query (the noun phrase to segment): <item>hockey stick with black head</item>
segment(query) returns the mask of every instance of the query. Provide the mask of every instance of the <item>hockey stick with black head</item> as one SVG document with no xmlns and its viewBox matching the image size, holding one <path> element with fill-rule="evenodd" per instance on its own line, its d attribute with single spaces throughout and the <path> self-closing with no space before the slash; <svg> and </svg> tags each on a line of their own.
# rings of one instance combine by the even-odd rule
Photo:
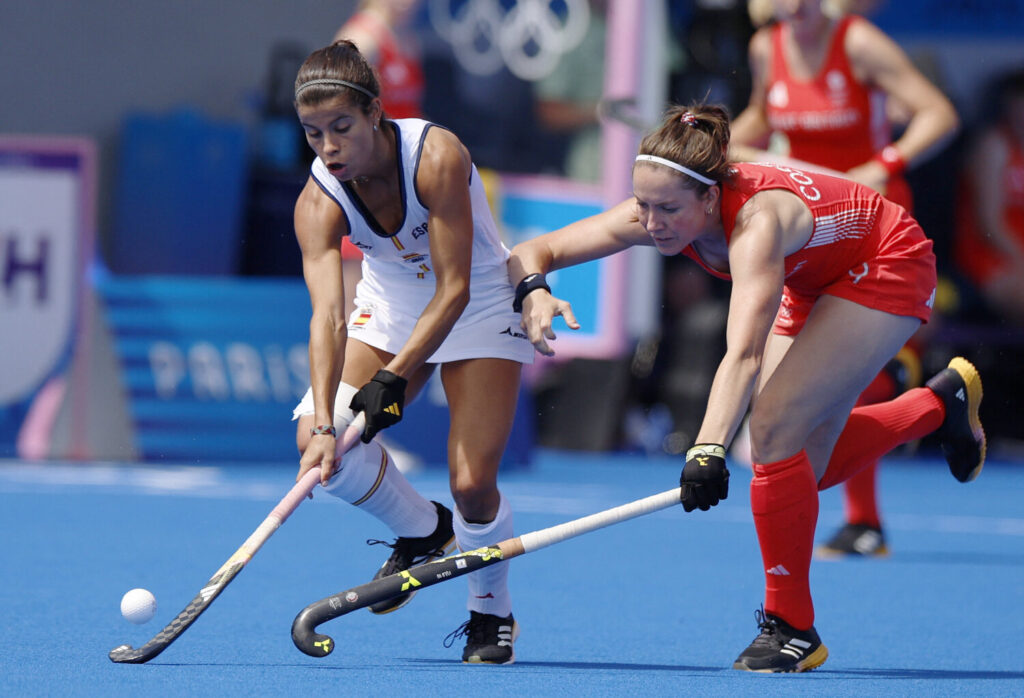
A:
<svg viewBox="0 0 1024 698">
<path fill-rule="evenodd" d="M 243 568 L 269 538 L 312 491 L 320 481 L 320 468 L 313 468 L 300 479 L 242 545 L 216 572 L 182 611 L 152 639 L 137 649 L 125 644 L 112 649 L 108 656 L 114 663 L 144 663 L 156 657 L 181 635 L 209 606 Z M 344 433 L 338 443 L 337 453 L 344 453 L 356 443 L 365 425 L 365 416 L 361 412 Z"/>
<path fill-rule="evenodd" d="M 334 640 L 330 637 L 316 632 L 318 626 L 330 620 L 409 591 L 433 585 L 596 530 L 678 504 L 680 500 L 680 488 L 670 490 L 561 524 L 505 540 L 493 546 L 461 553 L 420 565 L 370 582 L 322 599 L 309 605 L 296 616 L 292 626 L 292 639 L 297 648 L 306 654 L 315 657 L 324 657 L 334 650 Z"/>
</svg>

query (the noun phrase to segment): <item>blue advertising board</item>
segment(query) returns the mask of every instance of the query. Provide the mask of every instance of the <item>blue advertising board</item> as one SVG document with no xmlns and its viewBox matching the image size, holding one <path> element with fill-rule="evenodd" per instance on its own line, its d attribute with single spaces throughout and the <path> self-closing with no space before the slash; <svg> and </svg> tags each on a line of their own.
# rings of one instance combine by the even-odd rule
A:
<svg viewBox="0 0 1024 698">
<path fill-rule="evenodd" d="M 310 306 L 304 285 L 298 280 L 243 280 L 227 278 L 149 277 L 107 277 L 97 282 L 114 340 L 139 452 L 144 461 L 287 460 L 296 454 L 291 411 L 308 386 L 308 357 L 306 347 Z"/>
<path fill-rule="evenodd" d="M 558 359 L 574 357 L 608 358 L 621 355 L 628 339 L 624 328 L 624 299 L 626 295 L 626 259 L 621 256 L 613 256 L 554 271 L 546 276 L 554 295 L 570 302 L 581 328 L 570 332 L 561 321 L 556 321 Z M 520 242 L 563 227 L 605 210 L 599 188 L 560 178 L 537 176 L 503 176 L 498 187 L 497 214 L 509 248 Z"/>
<path fill-rule="evenodd" d="M 297 462 L 292 410 L 308 387 L 309 376 L 307 348 L 310 308 L 306 287 L 301 279 L 254 279 L 182 277 L 107 277 L 96 282 L 114 338 L 139 454 L 144 461 L 204 462 L 215 461 L 266 461 Z M 442 391 L 432 383 L 410 407 L 407 419 L 384 432 L 387 440 L 414 455 L 424 465 L 446 464 L 447 411 Z M 521 408 L 503 466 L 515 467 L 528 464 L 533 443 L 531 409 Z"/>
</svg>

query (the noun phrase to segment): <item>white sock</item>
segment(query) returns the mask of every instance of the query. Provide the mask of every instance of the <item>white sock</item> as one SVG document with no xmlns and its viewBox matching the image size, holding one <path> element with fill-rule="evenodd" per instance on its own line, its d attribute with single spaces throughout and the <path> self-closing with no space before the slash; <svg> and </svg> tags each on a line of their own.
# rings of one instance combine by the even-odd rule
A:
<svg viewBox="0 0 1024 698">
<path fill-rule="evenodd" d="M 508 587 L 508 562 L 504 562 L 479 570 L 468 575 L 469 597 L 467 603 L 467 610 L 494 615 L 504 618 L 511 614 L 511 599 Z M 477 524 L 467 523 L 456 507 L 454 512 L 453 525 L 458 546 L 463 552 L 497 544 L 514 536 L 513 529 L 513 518 L 510 506 L 504 496 L 500 495 L 499 509 L 494 520 L 485 524 Z"/>
<path fill-rule="evenodd" d="M 386 524 L 399 537 L 425 537 L 433 533 L 438 523 L 437 510 L 433 503 L 418 493 L 394 464 L 383 447 L 375 441 L 365 445 L 360 441 L 342 457 L 339 471 L 323 489 L 328 493 L 344 500 L 373 515 Z"/>
</svg>

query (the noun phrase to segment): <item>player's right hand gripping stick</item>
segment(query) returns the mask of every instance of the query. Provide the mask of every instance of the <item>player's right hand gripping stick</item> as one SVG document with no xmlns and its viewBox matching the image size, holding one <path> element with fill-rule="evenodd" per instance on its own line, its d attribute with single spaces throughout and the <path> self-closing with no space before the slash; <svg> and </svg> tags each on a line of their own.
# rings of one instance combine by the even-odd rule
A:
<svg viewBox="0 0 1024 698">
<path fill-rule="evenodd" d="M 680 477 L 680 499 L 685 511 L 689 512 L 698 507 L 705 511 L 727 498 L 729 473 L 725 463 L 725 447 L 717 444 L 697 444 L 689 449 L 686 454 L 686 461 Z"/>
<path fill-rule="evenodd" d="M 373 378 L 356 393 L 350 403 L 350 407 L 355 413 L 365 412 L 366 424 L 361 437 L 362 443 L 369 443 L 377 432 L 400 421 L 402 417 L 404 404 L 404 395 L 407 383 L 405 379 L 389 371 L 382 369 L 375 374 Z"/>
</svg>

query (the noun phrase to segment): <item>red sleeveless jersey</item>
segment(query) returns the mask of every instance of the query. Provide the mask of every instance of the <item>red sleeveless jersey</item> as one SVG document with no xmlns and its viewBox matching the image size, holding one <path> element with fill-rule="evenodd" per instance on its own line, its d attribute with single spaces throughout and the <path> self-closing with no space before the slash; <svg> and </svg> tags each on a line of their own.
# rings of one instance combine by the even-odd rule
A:
<svg viewBox="0 0 1024 698">
<path fill-rule="evenodd" d="M 786 256 L 784 261 L 786 294 L 811 300 L 823 294 L 837 295 L 867 306 L 895 314 L 928 318 L 936 277 L 932 243 L 904 208 L 888 200 L 870 188 L 845 179 L 775 165 L 739 163 L 733 166 L 731 177 L 722 184 L 721 215 L 726 241 L 731 239 L 739 210 L 753 196 L 761 191 L 781 189 L 794 193 L 809 207 L 814 221 L 811 236 L 802 248 Z M 689 245 L 682 251 L 715 276 L 726 279 L 730 277 L 709 267 Z"/>
<path fill-rule="evenodd" d="M 798 80 L 790 74 L 784 50 L 784 40 L 791 29 L 785 22 L 772 27 L 772 57 L 768 77 L 765 110 L 769 125 L 773 130 L 784 134 L 788 138 L 791 157 L 843 172 L 868 161 L 891 141 L 891 128 L 885 115 L 885 95 L 857 81 L 845 50 L 845 38 L 850 26 L 862 18 L 846 15 L 836 23 L 821 69 L 810 81 Z M 887 197 L 908 208 L 912 207 L 910 191 L 903 177 L 893 177 L 887 185 Z"/>
<path fill-rule="evenodd" d="M 963 181 L 960 193 L 960 202 L 957 207 L 958 223 L 954 255 L 957 263 L 972 281 L 983 285 L 1006 266 L 1005 255 L 986 241 L 977 223 L 977 205 L 968 185 Z M 1006 129 L 1001 129 L 1000 134 L 1008 150 L 1008 159 L 1001 175 L 1001 184 L 1003 199 L 1002 221 L 1005 229 L 1024 247 L 1024 149 Z"/>
<path fill-rule="evenodd" d="M 378 57 L 374 67 L 380 83 L 381 97 L 386 114 L 390 119 L 422 118 L 422 103 L 425 86 L 425 79 L 421 65 L 417 56 L 401 47 L 393 31 L 374 14 L 358 10 L 347 22 L 348 27 L 358 26 L 376 40 Z M 346 259 L 362 259 L 362 253 L 345 237 L 342 243 L 342 256 Z"/>
<path fill-rule="evenodd" d="M 349 26 L 358 26 L 376 39 L 378 56 L 375 67 L 381 85 L 381 98 L 388 117 L 393 119 L 410 118 L 422 118 L 422 103 L 425 86 L 425 78 L 417 55 L 403 48 L 392 30 L 371 13 L 365 12 L 358 12 L 349 19 Z"/>
</svg>

